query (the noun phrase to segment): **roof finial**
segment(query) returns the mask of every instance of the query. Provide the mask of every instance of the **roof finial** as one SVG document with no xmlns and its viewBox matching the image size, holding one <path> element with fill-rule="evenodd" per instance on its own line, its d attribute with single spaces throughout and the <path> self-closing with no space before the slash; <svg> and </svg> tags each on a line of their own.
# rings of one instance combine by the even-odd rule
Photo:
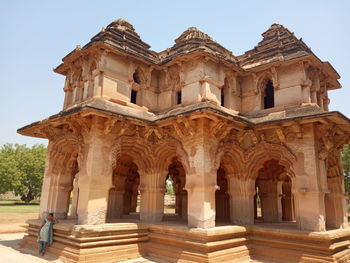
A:
<svg viewBox="0 0 350 263">
<path fill-rule="evenodd" d="M 197 39 L 209 41 L 213 41 L 213 40 L 210 36 L 199 30 L 195 27 L 190 27 L 180 35 L 175 41 L 175 43 L 177 43 L 188 40 L 193 39 Z"/>
<path fill-rule="evenodd" d="M 134 27 L 126 20 L 121 18 L 120 18 L 116 20 L 111 23 L 108 27 L 116 27 L 120 30 L 124 31 L 126 30 L 135 31 Z"/>
</svg>

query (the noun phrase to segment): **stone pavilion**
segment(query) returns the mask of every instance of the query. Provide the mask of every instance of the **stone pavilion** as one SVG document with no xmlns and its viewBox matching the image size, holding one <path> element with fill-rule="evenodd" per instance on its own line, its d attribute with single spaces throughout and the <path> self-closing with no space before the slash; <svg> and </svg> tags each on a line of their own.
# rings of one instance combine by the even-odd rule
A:
<svg viewBox="0 0 350 263">
<path fill-rule="evenodd" d="M 65 97 L 62 111 L 44 120 L 33 123 L 18 130 L 19 134 L 49 139 L 47 159 L 40 206 L 40 218 L 51 212 L 61 221 L 55 225 L 54 244 L 48 251 L 70 262 L 113 262 L 145 256 L 173 262 L 244 262 L 251 259 L 258 259 L 268 263 L 272 259 L 282 262 L 350 262 L 350 236 L 340 153 L 342 146 L 350 142 L 350 120 L 338 111 L 329 111 L 329 91 L 342 88 L 338 81 L 340 77 L 330 63 L 320 60 L 305 43 L 282 25 L 274 24 L 262 35 L 262 40 L 253 48 L 238 57 L 197 28 L 191 27 L 179 36 L 172 47 L 158 53 L 142 40 L 130 23 L 119 18 L 104 28 L 83 47 L 77 46 L 54 71 L 65 76 L 64 91 Z M 175 214 L 164 213 L 164 197 L 167 179 L 172 181 L 175 194 Z M 37 230 L 40 220 L 29 220 L 28 234 L 22 241 L 23 246 L 35 246 Z"/>
</svg>

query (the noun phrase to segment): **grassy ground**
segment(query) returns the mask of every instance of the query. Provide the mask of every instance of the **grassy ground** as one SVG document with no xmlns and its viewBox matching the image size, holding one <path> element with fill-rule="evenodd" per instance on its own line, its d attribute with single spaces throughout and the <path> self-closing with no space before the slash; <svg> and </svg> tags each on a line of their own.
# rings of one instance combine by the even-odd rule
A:
<svg viewBox="0 0 350 263">
<path fill-rule="evenodd" d="M 35 201 L 30 202 L 32 203 L 26 204 L 21 201 L 11 201 L 5 200 L 7 201 L 2 200 L 4 201 L 0 201 L 0 213 L 37 213 L 39 210 L 39 202 Z"/>
</svg>

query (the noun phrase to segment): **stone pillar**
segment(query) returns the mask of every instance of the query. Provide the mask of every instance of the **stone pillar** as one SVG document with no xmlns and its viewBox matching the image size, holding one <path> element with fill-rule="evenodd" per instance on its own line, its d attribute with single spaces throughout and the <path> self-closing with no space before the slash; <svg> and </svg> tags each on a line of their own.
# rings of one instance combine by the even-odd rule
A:
<svg viewBox="0 0 350 263">
<path fill-rule="evenodd" d="M 194 174 L 188 174 L 188 181 L 195 181 L 202 178 L 197 177 L 208 177 L 206 178 L 212 181 L 212 182 L 206 185 L 206 184 L 202 182 L 198 182 L 193 186 L 187 186 L 186 189 L 188 193 L 188 227 L 205 228 L 210 228 L 215 227 L 215 193 L 218 188 L 217 187 L 215 181 L 210 179 L 210 177 L 215 177 L 215 173 L 211 174 L 202 175 Z M 186 184 L 190 185 L 189 183 Z"/>
<path fill-rule="evenodd" d="M 115 202 L 116 204 L 115 191 L 116 193 L 115 188 L 111 188 L 109 191 L 108 202 L 107 217 L 108 219 L 113 218 L 115 218 L 114 213 L 116 205 Z"/>
<path fill-rule="evenodd" d="M 113 204 L 109 207 L 111 218 L 120 218 L 122 214 L 128 214 L 129 212 L 129 207 L 126 211 L 125 209 L 126 205 L 126 193 L 128 192 L 126 184 L 127 175 L 125 174 L 114 174 L 113 177 L 113 183 L 114 187 L 113 196 L 111 197 Z M 127 205 L 130 206 L 130 204 Z"/>
<path fill-rule="evenodd" d="M 164 212 L 164 195 L 166 190 L 165 185 L 166 175 L 168 174 L 168 170 L 150 169 L 139 169 L 140 179 L 140 191 L 141 195 L 140 200 L 140 220 L 146 222 L 152 222 L 154 223 L 162 221 Z"/>
<path fill-rule="evenodd" d="M 111 189 L 109 193 L 108 208 L 108 218 L 120 218 L 123 213 L 124 201 L 124 191 L 119 191 L 113 188 L 114 189 Z"/>
<path fill-rule="evenodd" d="M 181 210 L 182 201 L 181 198 L 182 198 L 181 191 L 180 192 L 177 188 L 177 190 L 175 190 L 175 213 L 178 213 L 176 214 L 181 215 L 182 208 Z"/>
<path fill-rule="evenodd" d="M 92 180 L 88 180 L 79 184 L 80 192 L 80 198 L 78 206 L 78 224 L 89 224 L 93 225 L 98 224 L 102 224 L 106 222 L 107 206 L 108 201 L 108 197 L 110 185 L 104 184 L 96 184 L 96 181 Z"/>
<path fill-rule="evenodd" d="M 68 89 L 64 89 L 65 93 L 64 102 L 63 109 L 65 109 L 69 104 L 69 90 Z"/>
<path fill-rule="evenodd" d="M 218 164 L 215 159 L 216 157 L 216 152 L 219 146 L 218 139 L 212 135 L 212 133 L 209 128 L 211 123 L 204 118 L 197 120 L 197 124 L 196 126 L 197 132 L 183 141 L 183 145 L 189 157 L 189 165 L 186 177 L 186 184 L 185 188 L 188 194 L 188 227 L 207 228 L 215 227 L 215 193 L 218 188 L 217 183 L 217 176 Z"/>
<path fill-rule="evenodd" d="M 137 206 L 138 190 L 137 188 L 133 190 L 131 198 L 131 205 L 129 213 L 130 212 L 136 212 Z"/>
<path fill-rule="evenodd" d="M 306 192 L 299 192 L 295 193 L 296 209 L 298 209 L 297 218 L 297 223 L 300 229 L 304 230 L 317 231 L 325 231 L 325 215 L 324 196 L 324 192 L 314 192 L 308 191 Z"/>
<path fill-rule="evenodd" d="M 316 127 L 312 124 L 305 124 L 303 127 L 303 136 L 293 147 L 297 148 L 299 152 L 296 152 L 297 160 L 293 165 L 293 170 L 296 177 L 293 181 L 295 184 L 293 191 L 294 195 L 296 219 L 299 228 L 303 230 L 316 231 L 325 231 L 325 205 L 324 201 L 325 191 L 327 190 L 326 179 L 326 175 L 319 160 L 316 136 Z"/>
<path fill-rule="evenodd" d="M 317 103 L 317 95 L 316 91 L 311 91 L 311 103 Z"/>
<path fill-rule="evenodd" d="M 79 183 L 79 193 L 78 216 L 78 224 L 98 224 L 105 223 L 107 211 L 109 191 L 112 187 L 112 169 L 110 161 L 111 148 L 110 139 L 102 130 L 103 125 L 102 118 L 94 116 L 91 121 L 91 127 L 89 134 L 85 134 L 85 143 L 84 152 L 80 159 L 81 159 L 78 185 Z"/>
<path fill-rule="evenodd" d="M 79 87 L 75 86 L 74 85 L 72 92 L 72 103 L 70 104 L 74 104 L 78 103 L 79 97 Z"/>
<path fill-rule="evenodd" d="M 254 224 L 254 209 L 255 184 L 254 180 L 247 179 L 247 180 L 241 178 L 236 174 L 227 174 L 229 184 L 230 206 L 230 213 L 231 223 L 239 225 Z"/>
<path fill-rule="evenodd" d="M 101 97 L 102 95 L 102 89 L 103 77 L 103 73 L 101 72 L 97 69 L 96 68 L 93 72 L 93 75 L 95 75 L 94 80 L 94 84 L 92 88 L 93 89 L 92 96 L 95 97 Z"/>
<path fill-rule="evenodd" d="M 53 175 L 48 175 L 50 174 L 45 173 L 43 180 L 41 195 L 40 206 L 39 218 L 42 219 L 44 219 L 49 211 L 50 203 L 50 194 L 52 193 L 51 188 L 52 179 Z"/>
<path fill-rule="evenodd" d="M 311 102 L 310 91 L 310 86 L 304 86 L 302 89 L 302 97 L 303 103 L 309 103 Z"/>
<path fill-rule="evenodd" d="M 122 210 L 122 214 L 129 214 L 131 209 L 131 205 L 132 193 L 131 189 L 130 189 L 123 191 L 123 195 L 122 199 L 123 197 Z"/>
<path fill-rule="evenodd" d="M 319 100 L 318 104 L 321 109 L 323 110 L 324 108 L 323 102 L 323 98 L 321 97 Z M 321 95 L 320 94 L 320 96 L 321 96 Z"/>
<path fill-rule="evenodd" d="M 260 181 L 258 182 L 259 190 L 259 194 L 261 199 L 262 205 L 262 217 L 264 222 L 279 222 L 279 208 L 280 198 L 277 189 L 278 181 L 267 180 L 265 181 Z"/>
<path fill-rule="evenodd" d="M 294 211 L 294 207 L 293 203 L 294 203 L 293 197 L 291 191 L 291 183 L 289 182 L 286 182 L 282 183 L 282 197 L 281 201 L 282 205 L 282 221 L 293 221 L 295 220 Z"/>
<path fill-rule="evenodd" d="M 79 194 L 78 181 L 78 174 L 76 174 L 73 182 L 73 186 L 72 195 L 73 195 L 71 205 L 71 212 L 70 216 L 73 218 L 76 218 L 77 216 L 77 210 Z"/>
<path fill-rule="evenodd" d="M 344 191 L 344 184 L 342 175 L 337 177 L 329 178 L 328 181 L 329 192 L 325 195 L 326 213 L 326 223 L 327 227 L 332 228 L 342 228 L 347 227 L 348 223 L 346 203 Z"/>
<path fill-rule="evenodd" d="M 282 181 L 278 181 L 277 184 L 277 190 L 276 188 L 277 194 L 277 220 L 278 222 L 282 222 L 283 213 L 282 209 L 282 201 L 283 193 L 282 186 L 283 182 Z"/>
<path fill-rule="evenodd" d="M 46 159 L 45 169 L 41 193 L 40 204 L 39 217 L 40 219 L 44 219 L 49 211 L 50 203 L 50 197 L 52 194 L 51 187 L 53 184 L 53 179 L 55 176 L 52 171 L 52 168 L 54 160 L 52 158 L 52 145 L 52 141 L 49 141 Z"/>
<path fill-rule="evenodd" d="M 187 220 L 187 212 L 188 208 L 187 201 L 188 200 L 187 193 L 184 189 L 181 193 L 181 217 L 183 220 Z"/>
<path fill-rule="evenodd" d="M 325 97 L 323 102 L 324 108 L 325 111 L 329 111 L 329 107 L 330 99 L 327 97 Z"/>
<path fill-rule="evenodd" d="M 124 191 L 116 191 L 115 194 L 115 202 L 114 211 L 115 209 L 114 215 L 115 217 L 120 218 L 123 213 L 124 197 Z"/>
<path fill-rule="evenodd" d="M 59 180 L 55 186 L 51 188 L 51 191 L 54 191 L 55 193 L 54 197 L 51 204 L 52 205 L 49 211 L 49 212 L 54 213 L 54 217 L 57 219 L 66 219 L 67 217 L 68 208 L 69 204 L 70 196 L 71 186 L 60 185 L 60 184 Z"/>
</svg>

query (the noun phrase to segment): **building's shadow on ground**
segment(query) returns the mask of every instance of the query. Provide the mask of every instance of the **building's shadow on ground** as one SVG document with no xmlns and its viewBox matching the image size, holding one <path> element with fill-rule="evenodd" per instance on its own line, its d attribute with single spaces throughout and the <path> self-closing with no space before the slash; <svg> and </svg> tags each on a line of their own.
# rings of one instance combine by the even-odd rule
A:
<svg viewBox="0 0 350 263">
<path fill-rule="evenodd" d="M 12 240 L 0 240 L 0 245 L 8 247 L 10 247 L 15 248 L 13 247 L 17 246 L 21 239 L 14 239 Z"/>
<path fill-rule="evenodd" d="M 22 237 L 19 238 L 15 237 L 11 240 L 10 237 L 5 240 L 0 239 L 0 246 L 8 247 L 23 255 L 27 255 L 33 259 L 29 262 L 54 262 L 58 263 L 63 262 L 59 260 L 57 256 L 50 253 L 46 253 L 44 256 L 40 256 L 38 252 L 38 249 L 21 247 L 20 244 L 21 239 L 22 241 Z M 27 262 L 22 262 L 25 263 Z"/>
</svg>

